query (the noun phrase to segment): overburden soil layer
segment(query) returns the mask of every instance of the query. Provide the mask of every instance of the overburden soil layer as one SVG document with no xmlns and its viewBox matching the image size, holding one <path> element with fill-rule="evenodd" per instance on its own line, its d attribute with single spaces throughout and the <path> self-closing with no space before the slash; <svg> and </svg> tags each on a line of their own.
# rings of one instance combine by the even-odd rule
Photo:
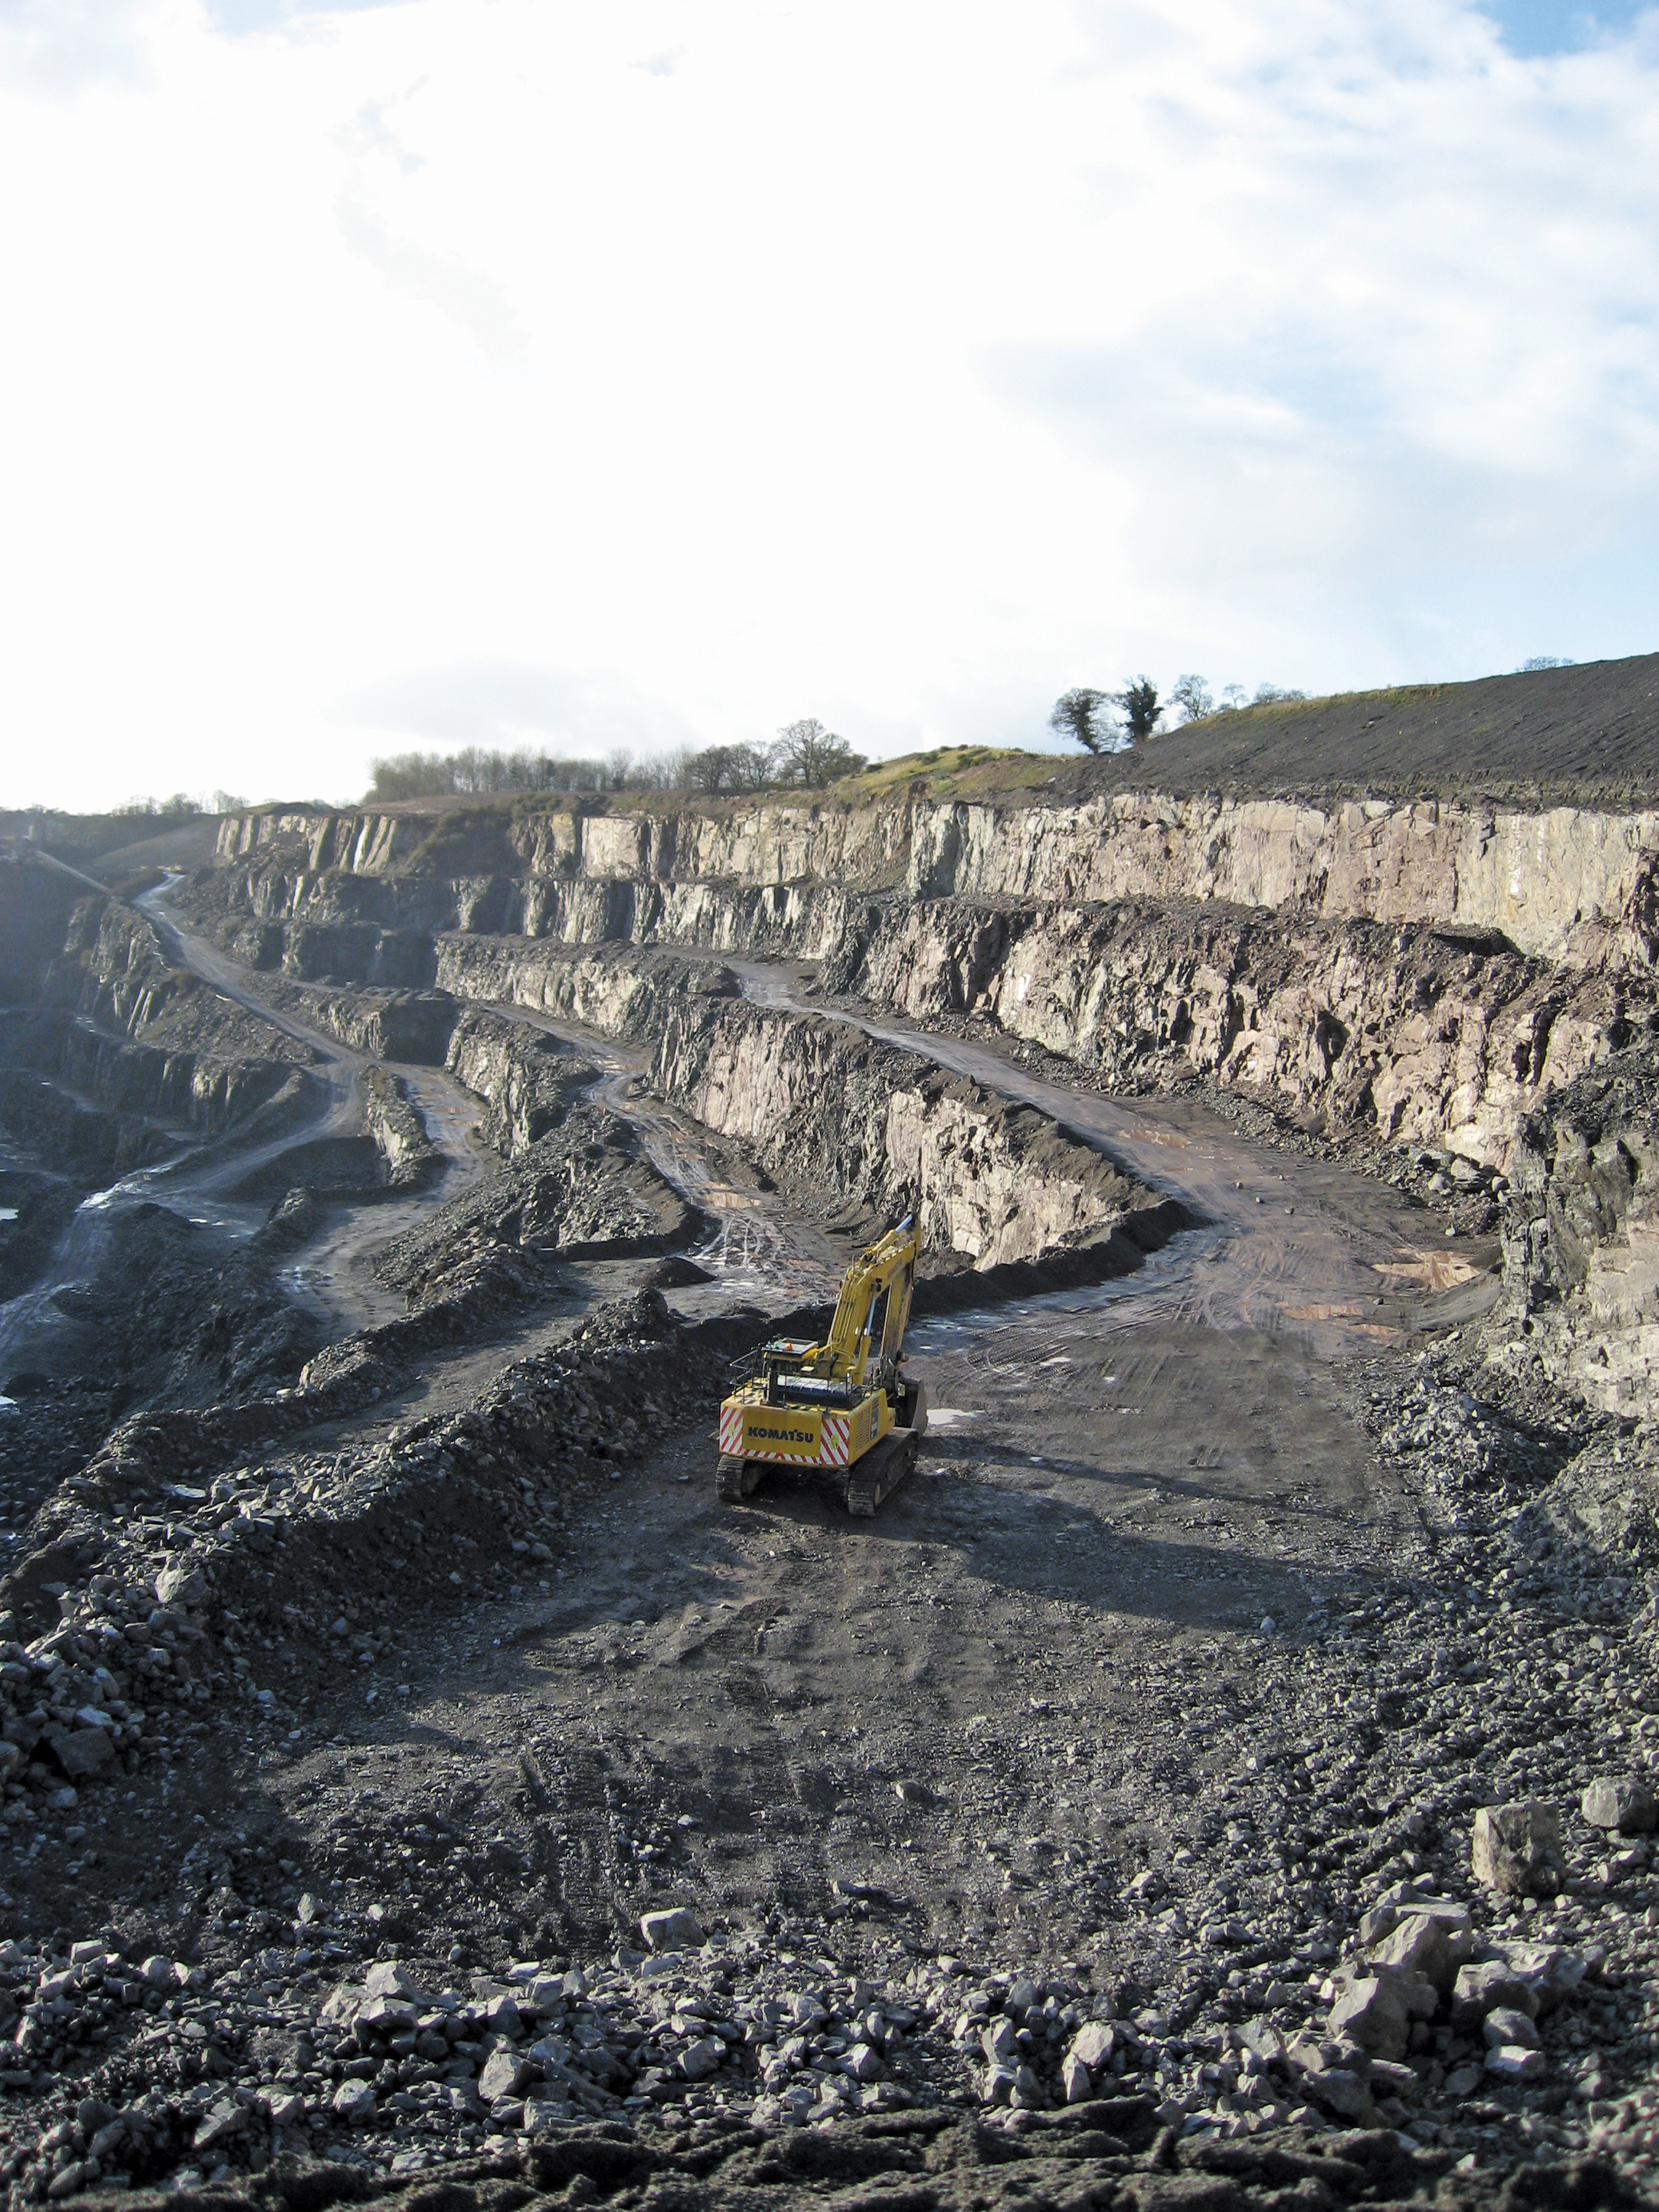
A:
<svg viewBox="0 0 1659 2212">
<path fill-rule="evenodd" d="M 429 973 L 295 975 L 286 935 L 251 944 L 245 862 L 185 887 L 75 897 L 22 933 L 7 1048 L 44 1104 L 12 1130 L 25 1292 L 6 1307 L 0 1736 L 0 2172 L 11 2202 L 536 2203 L 1614 2206 L 1654 2200 L 1659 1607 L 1658 1275 L 1649 1251 L 1659 1049 L 1645 1030 L 1644 908 L 1532 957 L 1395 929 L 1392 1126 L 1343 1068 L 1355 1021 L 1326 1000 L 1322 1076 L 1226 1082 L 1170 1018 L 1066 1028 L 1114 959 L 1179 968 L 1167 911 L 1046 932 L 1079 974 L 1022 1030 L 1015 961 L 977 1004 L 945 974 L 980 926 L 963 901 L 899 920 L 855 964 L 663 938 L 648 949 L 427 926 Z M 715 1495 L 716 1413 L 732 1364 L 769 1332 L 813 1333 L 859 1241 L 902 1205 L 921 1212 L 928 1258 L 906 1357 L 932 1403 L 919 1468 L 872 1521 L 852 1522 L 830 1483 L 775 1472 L 739 1507 Z M 1525 1001 L 1534 1055 L 1504 1089 L 1445 1006 L 1455 981 L 1482 1018 Z M 1486 1153 L 1444 1142 L 1452 1096 L 1486 1115 Z M 1273 1022 L 1318 967 L 1305 915 Z M 78 1206 L 54 1243 L 47 1194 L 67 1164 Z"/>
</svg>

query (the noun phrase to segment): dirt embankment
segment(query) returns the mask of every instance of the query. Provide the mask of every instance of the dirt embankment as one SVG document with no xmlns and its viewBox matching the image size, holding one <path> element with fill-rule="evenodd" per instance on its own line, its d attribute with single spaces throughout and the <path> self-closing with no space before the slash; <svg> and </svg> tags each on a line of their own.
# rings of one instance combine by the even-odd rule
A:
<svg viewBox="0 0 1659 2212">
<path fill-rule="evenodd" d="M 441 1303 L 475 1302 L 486 1311 L 512 1296 L 523 1304 L 568 1291 L 568 1273 L 548 1263 L 647 1257 L 680 1251 L 699 1226 L 697 1214 L 641 1154 L 635 1134 L 624 1120 L 604 1109 L 576 1103 L 561 1115 L 557 1127 L 532 1139 L 510 1145 L 508 1164 L 376 1255 L 378 1279 L 402 1292 L 412 1311 Z"/>
</svg>

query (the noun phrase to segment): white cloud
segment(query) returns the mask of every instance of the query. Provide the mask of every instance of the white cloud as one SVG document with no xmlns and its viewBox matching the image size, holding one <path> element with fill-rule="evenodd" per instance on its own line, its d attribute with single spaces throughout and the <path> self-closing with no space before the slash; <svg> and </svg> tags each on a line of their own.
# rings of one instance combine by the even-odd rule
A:
<svg viewBox="0 0 1659 2212">
<path fill-rule="evenodd" d="M 0 0 L 0 83 L 9 82 L 58 99 L 106 78 L 131 79 L 142 73 L 143 52 L 141 27 L 143 0 Z"/>
<path fill-rule="evenodd" d="M 500 357 L 518 350 L 526 343 L 501 287 L 490 276 L 444 254 L 432 252 L 414 243 L 395 238 L 382 227 L 356 192 L 347 190 L 337 202 L 336 213 L 349 249 L 380 271 L 397 289 L 434 306 L 471 337 L 485 354 Z"/>
<path fill-rule="evenodd" d="M 696 732 L 670 703 L 646 696 L 626 678 L 612 672 L 569 672 L 532 665 L 476 663 L 412 672 L 347 702 L 353 719 L 386 735 L 380 750 L 486 748 L 543 750 L 562 757 L 603 757 L 620 747 L 636 753 L 664 751 L 691 741 Z"/>
<path fill-rule="evenodd" d="M 0 0 L 0 264 L 13 339 L 0 356 L 0 404 L 18 430 L 0 509 L 7 798 L 199 787 L 352 792 L 386 744 L 523 731 L 580 749 L 750 735 L 815 712 L 870 750 L 957 737 L 1041 741 L 1048 702 L 1065 684 L 1201 667 L 1214 681 L 1349 684 L 1650 647 L 1658 514 L 1659 17 L 1543 58 L 1471 3 L 1310 0 L 891 8 L 622 0 L 604 11 L 441 0 L 356 8 L 146 0 L 76 17 Z"/>
</svg>

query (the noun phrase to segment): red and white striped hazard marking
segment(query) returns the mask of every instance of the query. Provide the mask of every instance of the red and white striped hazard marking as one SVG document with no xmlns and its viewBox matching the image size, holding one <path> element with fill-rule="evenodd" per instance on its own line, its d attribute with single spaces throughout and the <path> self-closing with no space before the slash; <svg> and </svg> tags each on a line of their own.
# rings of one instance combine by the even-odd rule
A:
<svg viewBox="0 0 1659 2212">
<path fill-rule="evenodd" d="M 721 1455 L 801 1466 L 826 1466 L 843 1468 L 849 1464 L 853 1414 L 826 1412 L 820 1416 L 820 1449 L 815 1455 L 767 1448 L 765 1443 L 754 1438 L 744 1439 L 744 1408 L 721 1407 L 719 1435 Z"/>
</svg>

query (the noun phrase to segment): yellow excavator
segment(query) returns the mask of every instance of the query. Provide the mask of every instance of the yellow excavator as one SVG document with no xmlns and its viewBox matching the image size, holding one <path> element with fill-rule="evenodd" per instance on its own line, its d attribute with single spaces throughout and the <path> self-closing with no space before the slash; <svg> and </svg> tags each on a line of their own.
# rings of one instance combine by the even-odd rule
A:
<svg viewBox="0 0 1659 2212">
<path fill-rule="evenodd" d="M 734 1503 L 750 1495 L 772 1468 L 791 1468 L 826 1478 L 838 1489 L 850 1514 L 868 1517 L 910 1473 L 927 1422 L 925 1385 L 901 1373 L 902 1346 L 910 1312 L 920 1247 L 920 1232 L 911 1214 L 861 1255 L 844 1277 L 830 1332 L 822 1343 L 773 1339 L 734 1370 L 735 1388 L 720 1406 L 718 1488 L 720 1499 Z"/>
</svg>

